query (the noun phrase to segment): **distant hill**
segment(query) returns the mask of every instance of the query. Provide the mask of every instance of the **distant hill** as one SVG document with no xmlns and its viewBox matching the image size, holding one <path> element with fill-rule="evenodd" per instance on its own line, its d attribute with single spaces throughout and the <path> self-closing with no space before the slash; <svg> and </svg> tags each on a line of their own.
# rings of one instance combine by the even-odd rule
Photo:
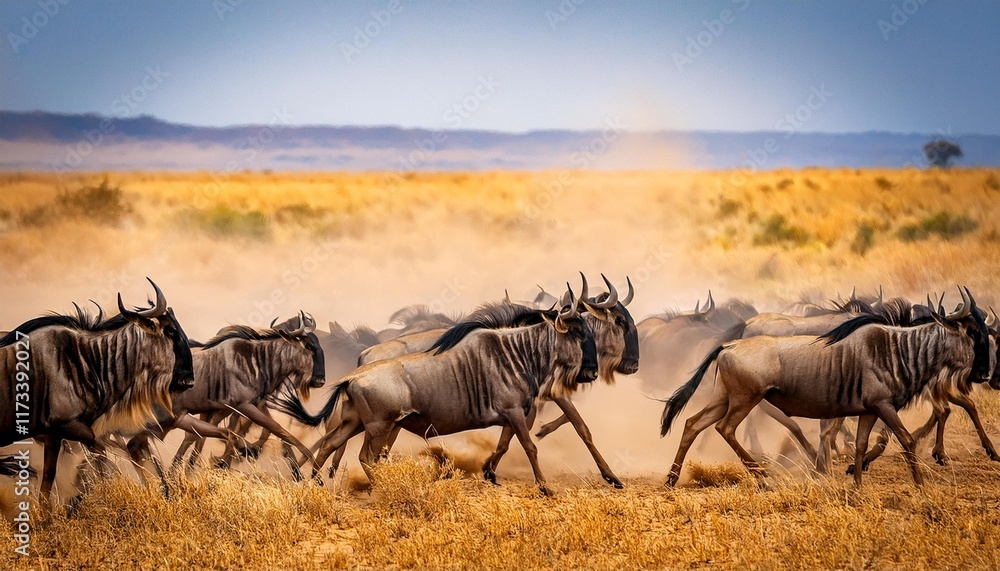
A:
<svg viewBox="0 0 1000 571">
<path fill-rule="evenodd" d="M 675 131 L 635 132 L 609 124 L 605 130 L 583 131 L 550 130 L 515 133 L 488 131 L 437 131 L 391 127 L 321 126 L 252 125 L 217 128 L 168 123 L 152 117 L 114 118 L 94 114 L 74 115 L 0 111 L 0 170 L 470 170 L 587 168 L 602 169 L 755 169 L 819 167 L 880 167 L 925 166 L 921 147 L 935 135 L 875 132 L 840 134 L 785 132 L 687 132 Z M 1000 167 L 1000 136 L 955 135 L 966 155 L 957 165 Z"/>
</svg>

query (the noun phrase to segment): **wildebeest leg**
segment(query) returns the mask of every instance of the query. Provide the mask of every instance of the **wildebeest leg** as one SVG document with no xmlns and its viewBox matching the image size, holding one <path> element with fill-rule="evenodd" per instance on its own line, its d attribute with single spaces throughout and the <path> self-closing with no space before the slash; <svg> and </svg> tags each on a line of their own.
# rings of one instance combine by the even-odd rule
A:
<svg viewBox="0 0 1000 571">
<path fill-rule="evenodd" d="M 600 453 L 593 441 L 591 433 L 584 420 L 570 399 L 564 396 L 552 399 L 562 409 L 579 436 L 583 441 L 589 450 L 599 469 L 603 478 L 614 487 L 618 489 L 624 488 L 622 482 L 618 479 Z"/>
<path fill-rule="evenodd" d="M 667 486 L 674 486 L 678 480 L 681 472 L 683 462 L 687 452 L 697 436 L 708 427 L 719 421 L 726 415 L 729 405 L 729 396 L 721 385 L 717 384 L 716 392 L 711 402 L 704 408 L 686 421 L 684 431 L 674 461 L 667 479 Z"/>
<path fill-rule="evenodd" d="M 312 454 L 308 448 L 286 430 L 271 417 L 267 407 L 262 411 L 251 403 L 242 403 L 233 408 L 238 412 L 244 415 L 257 424 L 269 430 L 283 441 L 292 445 L 302 453 L 309 462 L 314 464 L 315 470 L 315 461 Z"/>
<path fill-rule="evenodd" d="M 878 435 L 876 443 L 863 456 L 862 470 L 867 471 L 871 463 L 883 454 L 889 442 L 890 436 L 890 429 L 882 422 L 877 420 L 875 426 L 878 427 Z M 851 463 L 846 470 L 849 475 L 854 473 L 855 463 Z"/>
<path fill-rule="evenodd" d="M 496 485 L 500 485 L 497 483 L 495 471 L 500 460 L 506 453 L 509 449 L 509 445 L 514 436 L 514 430 L 508 425 L 504 425 L 497 446 L 495 450 L 486 461 L 483 466 L 483 473 L 484 479 Z"/>
<path fill-rule="evenodd" d="M 133 437 L 128 443 L 126 447 L 136 472 L 142 481 L 143 485 L 149 485 L 145 476 L 147 469 L 144 465 L 146 461 L 153 465 L 160 482 L 161 487 L 161 491 L 166 499 L 170 499 L 169 485 L 167 481 L 165 472 L 161 463 L 152 450 L 149 441 L 149 433 L 144 433 Z"/>
<path fill-rule="evenodd" d="M 766 476 L 766 472 L 760 465 L 756 458 L 744 449 L 736 437 L 736 430 L 740 424 L 746 417 L 761 401 L 761 396 L 750 396 L 738 395 L 736 399 L 730 394 L 728 409 L 722 420 L 716 424 L 716 428 L 719 433 L 729 444 L 750 472 L 756 476 Z"/>
<path fill-rule="evenodd" d="M 807 454 L 812 462 L 817 462 L 817 451 L 805 436 L 800 427 L 797 423 L 772 404 L 766 401 L 761 401 L 758 406 L 762 411 L 785 427 L 792 435 L 796 440 L 800 446 Z"/>
<path fill-rule="evenodd" d="M 512 408 L 501 413 L 506 419 L 529 459 L 535 478 L 540 490 L 543 495 L 549 495 L 546 485 L 545 480 L 538 463 L 537 452 L 537 447 L 531 439 L 530 430 L 522 408 Z"/>
<path fill-rule="evenodd" d="M 394 422 L 378 421 L 364 426 L 365 438 L 359 454 L 359 460 L 369 480 L 374 484 L 375 480 L 372 468 L 375 463 L 388 453 L 387 444 L 393 429 L 396 426 Z"/>
<path fill-rule="evenodd" d="M 983 447 L 992 461 L 1000 461 L 1000 457 L 986 433 L 981 421 L 974 401 L 965 395 L 957 394 L 949 394 L 948 399 L 953 403 L 963 408 L 968 414 L 972 420 Z"/>
<path fill-rule="evenodd" d="M 204 438 L 200 438 L 197 434 L 187 431 L 183 440 L 175 454 L 172 463 L 172 469 L 176 469 L 181 463 L 188 448 L 194 443 L 195 447 L 188 460 L 188 467 L 194 467 L 200 455 L 205 443 Z M 222 422 L 231 412 L 229 411 L 215 411 L 211 413 L 202 413 L 200 416 L 200 421 L 212 425 L 216 425 Z"/>
<path fill-rule="evenodd" d="M 819 473 L 827 473 L 830 461 L 831 451 L 837 447 L 836 438 L 843 422 L 842 418 L 834 419 L 822 419 L 820 423 L 820 442 L 818 454 L 816 460 L 816 468 Z"/>
<path fill-rule="evenodd" d="M 848 474 L 853 473 L 854 481 L 855 486 L 859 487 L 861 484 L 863 470 L 859 469 L 851 469 L 858 465 L 863 465 L 864 455 L 867 448 L 871 432 L 878 418 L 877 415 L 867 414 L 859 417 L 856 436 L 855 451 L 855 463 L 848 467 Z"/>
<path fill-rule="evenodd" d="M 62 446 L 63 437 L 52 434 L 47 436 L 44 442 L 44 459 L 40 491 L 43 502 L 48 504 L 51 491 L 55 478 L 58 459 Z"/>
<path fill-rule="evenodd" d="M 918 465 L 915 450 L 915 442 L 900 420 L 896 411 L 888 402 L 883 402 L 878 407 L 878 416 L 892 431 L 904 449 L 903 455 L 909 466 L 916 486 L 922 486 L 923 482 L 923 478 Z"/>
<path fill-rule="evenodd" d="M 364 427 L 358 418 L 345 418 L 340 425 L 333 430 L 326 433 L 317 443 L 319 447 L 315 457 L 311 478 L 318 480 L 317 475 L 328 457 L 332 454 L 334 450 L 338 450 L 339 458 L 343 455 L 342 449 L 346 447 L 347 441 L 354 436 L 364 431 Z"/>
<path fill-rule="evenodd" d="M 543 425 L 535 435 L 537 438 L 541 439 L 550 434 L 563 425 L 571 422 L 569 418 L 566 414 L 563 414 L 556 419 Z"/>
<path fill-rule="evenodd" d="M 946 453 L 944 447 L 944 431 L 947 419 L 949 417 L 951 410 L 947 402 L 939 403 L 935 403 L 934 409 L 937 425 L 935 445 L 932 452 L 932 456 L 938 464 L 943 466 L 948 465 L 950 459 Z"/>
<path fill-rule="evenodd" d="M 763 448 L 759 438 L 759 435 L 757 429 L 757 424 L 754 419 L 747 423 L 745 433 L 745 437 L 751 450 L 755 453 L 763 454 Z"/>
</svg>

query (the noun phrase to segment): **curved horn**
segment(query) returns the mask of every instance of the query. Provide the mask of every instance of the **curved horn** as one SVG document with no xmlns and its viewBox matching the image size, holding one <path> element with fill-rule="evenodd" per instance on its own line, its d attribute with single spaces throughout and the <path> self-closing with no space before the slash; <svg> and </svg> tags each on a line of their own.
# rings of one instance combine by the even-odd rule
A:
<svg viewBox="0 0 1000 571">
<path fill-rule="evenodd" d="M 699 299 L 696 304 L 696 306 L 694 310 L 694 314 L 697 315 L 701 314 L 700 309 L 700 299 Z"/>
<path fill-rule="evenodd" d="M 604 301 L 599 303 L 593 303 L 587 302 L 588 306 L 598 309 L 603 309 L 607 310 L 613 308 L 617 305 L 619 298 L 618 292 L 612 283 L 609 281 L 603 273 L 601 276 L 609 290 L 608 298 Z"/>
<path fill-rule="evenodd" d="M 883 295 L 883 288 L 881 284 L 880 283 L 879 290 L 878 298 L 876 301 L 873 305 L 876 306 L 881 306 L 884 304 Z"/>
<path fill-rule="evenodd" d="M 293 331 L 288 332 L 288 336 L 300 336 L 304 334 L 306 329 L 305 322 L 305 318 L 304 314 L 301 309 L 299 313 L 300 322 L 299 327 Z"/>
<path fill-rule="evenodd" d="M 576 315 L 577 313 L 578 300 L 574 295 L 568 281 L 567 284 L 567 291 L 563 299 L 569 298 L 567 303 L 562 304 L 564 305 L 568 305 L 570 309 L 564 310 L 560 310 L 558 317 L 562 319 L 567 319 Z"/>
<path fill-rule="evenodd" d="M 505 304 L 512 305 L 512 301 L 511 300 L 507 289 L 505 288 L 504 292 L 505 292 L 504 300 L 503 300 Z"/>
<path fill-rule="evenodd" d="M 161 316 L 167 310 L 167 302 L 164 295 L 160 289 L 148 276 L 147 279 L 154 289 L 156 297 L 155 305 L 150 309 L 138 311 L 138 315 L 148 318 L 155 318 Z"/>
<path fill-rule="evenodd" d="M 990 310 L 990 315 L 988 315 L 988 319 L 986 321 L 986 325 L 990 328 L 996 328 L 1000 323 L 1000 318 L 995 311 L 991 305 Z"/>
<path fill-rule="evenodd" d="M 581 292 L 578 299 L 583 303 L 587 303 L 589 299 L 589 287 L 588 282 L 584 273 L 580 270 L 580 274 L 582 282 Z"/>
<path fill-rule="evenodd" d="M 714 299 L 713 299 L 711 290 L 708 291 L 708 296 L 706 313 L 713 311 L 715 308 L 715 304 Z"/>
<path fill-rule="evenodd" d="M 944 315 L 945 311 L 943 304 L 943 299 L 945 298 L 946 292 L 942 292 L 942 293 L 938 301 L 938 307 L 937 312 L 942 315 Z"/>
<path fill-rule="evenodd" d="M 857 300 L 856 295 L 856 287 L 855 285 L 852 289 L 852 292 L 850 297 L 850 301 L 855 301 Z"/>
<path fill-rule="evenodd" d="M 270 323 L 269 327 L 272 329 L 274 329 L 274 327 L 278 319 L 278 317 L 274 317 Z"/>
<path fill-rule="evenodd" d="M 305 333 L 310 333 L 316 330 L 316 321 L 314 317 L 308 312 L 304 312 L 304 318 L 303 323 L 305 326 Z"/>
<path fill-rule="evenodd" d="M 119 291 L 117 299 L 118 308 L 121 315 L 128 317 L 132 317 L 137 315 L 137 313 L 133 311 L 127 309 L 124 305 L 122 299 L 121 294 Z"/>
<path fill-rule="evenodd" d="M 103 308 L 95 301 L 93 299 L 89 299 L 90 302 L 95 305 L 98 310 L 97 322 L 103 322 L 105 316 Z"/>
<path fill-rule="evenodd" d="M 934 311 L 934 306 L 931 297 L 928 292 L 926 299 L 926 304 L 928 308 L 932 311 Z"/>
<path fill-rule="evenodd" d="M 627 307 L 633 299 L 634 295 L 634 289 L 629 278 L 627 277 L 628 292 L 625 298 L 621 301 L 622 305 Z"/>
<path fill-rule="evenodd" d="M 966 290 L 959 287 L 960 294 L 962 298 L 962 302 L 956 310 L 956 311 L 946 317 L 951 320 L 958 320 L 968 316 L 970 313 L 972 308 L 972 304 Z"/>
</svg>

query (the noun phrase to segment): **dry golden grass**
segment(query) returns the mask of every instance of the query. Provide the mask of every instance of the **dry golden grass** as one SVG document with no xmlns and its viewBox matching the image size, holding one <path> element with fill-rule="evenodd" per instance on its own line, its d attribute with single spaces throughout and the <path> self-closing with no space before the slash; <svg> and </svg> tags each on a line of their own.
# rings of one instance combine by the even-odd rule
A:
<svg viewBox="0 0 1000 571">
<path fill-rule="evenodd" d="M 529 482 L 510 482 L 502 487 L 442 474 L 436 462 L 398 457 L 379 467 L 373 493 L 337 493 L 311 484 L 295 484 L 267 477 L 212 471 L 174 482 L 172 499 L 120 479 L 100 485 L 79 507 L 73 518 L 54 513 L 33 535 L 33 569 L 320 569 L 343 568 L 624 569 L 693 567 L 795 569 L 829 568 L 922 569 L 961 568 L 996 568 L 1000 563 L 1000 471 L 979 453 L 959 456 L 955 469 L 933 468 L 932 483 L 920 491 L 910 486 L 902 460 L 892 453 L 873 468 L 862 490 L 853 489 L 842 474 L 814 481 L 775 478 L 767 489 L 760 489 L 751 477 L 723 487 L 663 489 L 658 478 L 629 479 L 623 492 L 603 487 L 564 486 L 555 498 L 542 498 Z M 6 532 L 0 536 L 0 564 L 5 569 L 28 568 L 12 551 L 13 542 Z"/>
<path fill-rule="evenodd" d="M 677 303 L 687 308 L 711 286 L 718 297 L 745 296 L 767 310 L 810 290 L 828 298 L 853 286 L 921 299 L 925 293 L 968 283 L 981 303 L 1000 307 L 1000 188 L 997 170 L 806 170 L 750 174 L 685 172 L 381 173 L 111 173 L 106 178 L 122 192 L 79 192 L 100 185 L 105 175 L 0 174 L 0 300 L 0 329 L 91 296 L 111 308 L 118 290 L 133 304 L 147 293 L 142 277 L 150 275 L 163 287 L 190 337 L 203 340 L 227 322 L 262 324 L 305 307 L 320 319 L 379 325 L 392 311 L 410 303 L 428 303 L 443 311 L 463 311 L 510 288 L 513 297 L 532 295 L 535 282 L 554 288 L 580 271 L 632 277 L 638 292 L 630 309 L 637 318 Z M 986 459 L 962 411 L 955 409 L 948 427 L 950 467 L 928 466 L 930 484 L 916 491 L 895 447 L 873 466 L 860 491 L 851 487 L 840 463 L 829 477 L 805 477 L 779 468 L 763 490 L 738 466 L 689 454 L 691 485 L 671 491 L 661 487 L 672 448 L 655 438 L 657 413 L 643 396 L 634 383 L 623 381 L 600 401 L 616 408 L 588 420 L 610 461 L 619 450 L 633 470 L 622 492 L 606 488 L 596 477 L 575 475 L 589 460 L 571 464 L 553 442 L 581 448 L 574 435 L 552 435 L 539 446 L 548 474 L 557 497 L 541 498 L 523 470 L 495 488 L 431 457 L 399 458 L 378 467 L 373 492 L 320 488 L 263 475 L 205 471 L 174 482 L 170 500 L 121 478 L 97 486 L 71 518 L 55 512 L 33 531 L 31 561 L 14 556 L 10 532 L 0 532 L 0 569 L 211 569 L 452 568 L 456 569 L 825 568 L 1000 568 L 1000 468 Z M 1000 431 L 1000 397 L 985 392 L 976 396 L 990 436 Z M 487 436 L 485 445 L 462 448 L 457 467 L 475 474 L 478 449 L 494 445 Z M 284 299 L 259 309 L 278 290 Z"/>
</svg>

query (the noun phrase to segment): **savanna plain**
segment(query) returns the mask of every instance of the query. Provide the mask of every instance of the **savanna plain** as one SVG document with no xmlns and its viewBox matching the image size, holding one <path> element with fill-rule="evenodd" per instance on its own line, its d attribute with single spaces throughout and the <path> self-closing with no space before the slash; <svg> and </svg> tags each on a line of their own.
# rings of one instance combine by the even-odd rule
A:
<svg viewBox="0 0 1000 571">
<path fill-rule="evenodd" d="M 162 288 L 189 337 L 204 341 L 229 322 L 263 326 L 304 309 L 320 321 L 386 327 L 393 311 L 417 302 L 456 316 L 487 300 L 533 298 L 538 284 L 557 295 L 586 272 L 593 286 L 602 272 L 622 288 L 628 274 L 637 290 L 629 309 L 637 321 L 668 309 L 689 310 L 711 290 L 715 299 L 751 300 L 759 311 L 780 311 L 803 299 L 816 302 L 848 296 L 852 289 L 922 301 L 928 293 L 948 292 L 947 305 L 958 302 L 956 284 L 968 285 L 982 307 L 1000 305 L 1000 170 L 958 168 L 949 170 L 790 170 L 753 173 L 727 172 L 242 173 L 0 173 L 0 330 L 49 311 L 67 312 L 91 299 L 113 312 L 119 291 L 128 304 L 144 302 L 150 276 Z M 516 444 L 500 466 L 500 487 L 483 482 L 477 469 L 495 443 L 495 431 L 436 440 L 408 439 L 376 471 L 372 487 L 359 485 L 356 451 L 345 472 L 321 485 L 291 482 L 273 451 L 228 471 L 205 466 L 172 477 L 169 500 L 155 486 L 141 487 L 123 461 L 121 475 L 97 485 L 72 512 L 35 509 L 30 558 L 15 554 L 11 529 L 0 530 L 0 569 L 429 569 L 864 568 L 887 569 L 1000 568 L 1000 464 L 988 461 L 964 412 L 953 412 L 946 435 L 951 464 L 934 465 L 926 443 L 918 450 L 929 483 L 915 489 L 895 442 L 854 489 L 839 460 L 828 475 L 816 475 L 778 428 L 763 431 L 771 475 L 764 485 L 748 476 L 713 430 L 702 434 L 677 489 L 663 487 L 679 434 L 658 438 L 660 401 L 689 376 L 699 354 L 669 370 L 644 370 L 641 354 L 639 373 L 580 393 L 576 399 L 597 444 L 627 487 L 616 491 L 603 483 L 582 443 L 568 426 L 539 442 L 539 455 L 556 495 L 541 498 Z M 989 435 L 1000 440 L 1000 396 L 984 388 L 973 393 Z M 920 404 L 902 416 L 911 429 L 922 423 L 930 408 Z M 0 504 L 8 515 L 14 499 L 8 479 L 0 482 Z M 63 500 L 73 495 L 71 477 L 56 484 Z M 808 436 L 817 436 L 815 421 L 802 421 Z M 72 472 L 74 459 L 66 458 L 59 470 Z M 168 456 L 174 439 L 158 446 Z"/>
</svg>

